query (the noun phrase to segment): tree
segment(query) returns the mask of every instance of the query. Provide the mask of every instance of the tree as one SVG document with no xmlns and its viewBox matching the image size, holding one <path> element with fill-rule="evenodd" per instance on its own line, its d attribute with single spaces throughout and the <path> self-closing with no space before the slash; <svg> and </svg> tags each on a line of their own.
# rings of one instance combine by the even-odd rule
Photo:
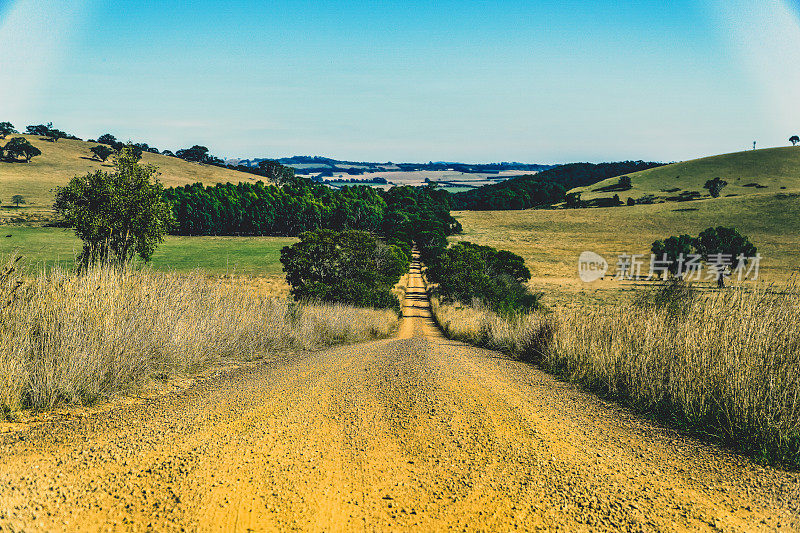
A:
<svg viewBox="0 0 800 533">
<path fill-rule="evenodd" d="M 281 259 L 293 297 L 297 300 L 314 300 L 337 302 L 366 307 L 385 308 L 393 307 L 399 310 L 399 302 L 390 290 L 408 267 L 408 258 L 398 247 L 379 243 L 373 234 L 362 231 L 350 230 L 339 232 L 323 229 L 300 234 L 300 242 L 282 249 Z"/>
<path fill-rule="evenodd" d="M 678 236 L 672 236 L 662 241 L 660 240 L 654 242 L 651 247 L 651 251 L 655 258 L 660 261 L 665 257 L 669 263 L 668 270 L 673 276 L 677 275 L 678 271 L 681 267 L 679 260 L 681 257 L 685 258 L 694 251 L 696 243 L 696 239 L 686 234 Z"/>
<path fill-rule="evenodd" d="M 713 180 L 709 180 L 704 184 L 704 188 L 708 189 L 712 197 L 717 198 L 720 196 L 721 191 L 728 183 L 727 181 L 723 180 L 716 176 Z"/>
<path fill-rule="evenodd" d="M 274 160 L 265 160 L 263 161 L 259 161 L 257 165 L 259 169 L 267 179 L 279 185 L 281 185 L 292 182 L 295 176 L 295 173 L 293 168 L 285 166 Z"/>
<path fill-rule="evenodd" d="M 630 176 L 621 176 L 618 181 L 618 186 L 621 188 L 628 189 L 632 188 L 632 184 Z"/>
<path fill-rule="evenodd" d="M 695 243 L 696 250 L 706 262 L 716 266 L 718 287 L 724 287 L 724 278 L 730 274 L 730 268 L 721 265 L 725 264 L 729 265 L 735 262 L 744 267 L 748 260 L 756 255 L 757 251 L 756 247 L 750 242 L 748 238 L 738 233 L 737 229 L 719 226 L 706 229 L 701 233 Z"/>
<path fill-rule="evenodd" d="M 191 162 L 206 163 L 211 157 L 208 148 L 203 146 L 196 145 L 190 148 L 178 150 L 176 153 L 177 157 Z"/>
<path fill-rule="evenodd" d="M 90 150 L 97 159 L 104 162 L 113 154 L 115 153 L 115 150 L 108 146 L 103 144 L 90 148 Z"/>
<path fill-rule="evenodd" d="M 48 123 L 47 125 L 28 125 L 26 128 L 26 133 L 29 135 L 34 135 L 38 136 L 43 137 L 47 136 L 49 131 L 52 126 L 52 123 Z"/>
<path fill-rule="evenodd" d="M 124 143 L 118 141 L 115 136 L 109 133 L 99 136 L 96 142 L 110 146 L 116 151 L 120 151 L 124 147 Z"/>
<path fill-rule="evenodd" d="M 55 209 L 67 226 L 74 228 L 76 235 L 83 240 L 83 250 L 79 258 L 81 270 L 95 263 L 121 265 L 129 261 L 137 254 L 147 262 L 173 222 L 172 210 L 164 199 L 162 186 L 156 178 L 157 169 L 150 165 L 141 165 L 132 147 L 124 147 L 115 160 L 115 170 L 112 174 L 100 171 L 73 178 L 67 186 L 57 188 Z"/>
<path fill-rule="evenodd" d="M 14 160 L 22 156 L 28 164 L 32 158 L 41 155 L 42 152 L 31 144 L 28 140 L 23 137 L 14 137 L 8 141 L 4 148 L 5 153 L 7 158 Z"/>
<path fill-rule="evenodd" d="M 26 204 L 26 201 L 25 201 L 23 196 L 18 194 L 12 196 L 11 201 L 13 203 L 18 207 L 22 204 Z"/>
<path fill-rule="evenodd" d="M 532 309 L 538 306 L 538 296 L 529 292 L 525 284 L 531 277 L 530 271 L 524 264 L 523 258 L 511 252 L 465 242 L 455 244 L 445 250 L 429 264 L 428 278 L 438 285 L 434 291 L 446 301 L 459 302 L 468 306 L 476 299 L 498 312 L 509 314 Z"/>
<path fill-rule="evenodd" d="M 799 143 L 800 143 L 800 136 L 796 135 L 793 135 L 789 140 L 792 145 L 795 146 Z"/>
<path fill-rule="evenodd" d="M 12 123 L 8 122 L 0 122 L 0 139 L 4 139 L 8 135 L 14 134 L 18 134 L 18 132 L 14 127 Z"/>
</svg>

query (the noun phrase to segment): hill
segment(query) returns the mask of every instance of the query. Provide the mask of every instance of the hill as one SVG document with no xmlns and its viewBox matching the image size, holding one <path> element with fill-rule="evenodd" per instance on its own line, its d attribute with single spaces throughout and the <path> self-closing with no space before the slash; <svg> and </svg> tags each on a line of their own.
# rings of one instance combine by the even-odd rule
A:
<svg viewBox="0 0 800 533">
<path fill-rule="evenodd" d="M 782 147 L 720 155 L 682 162 L 628 174 L 631 180 L 631 188 L 617 187 L 620 178 L 615 177 L 593 184 L 572 189 L 569 193 L 581 193 L 581 200 L 592 200 L 619 195 L 623 202 L 629 197 L 644 203 L 668 201 L 681 201 L 711 197 L 703 186 L 706 181 L 717 177 L 729 182 L 720 195 L 726 197 L 800 191 L 800 147 Z"/>
<path fill-rule="evenodd" d="M 547 206 L 564 201 L 567 190 L 578 186 L 596 183 L 607 178 L 660 166 L 660 163 L 637 161 L 594 164 L 590 163 L 572 163 L 545 170 L 534 175 L 526 175 L 512 178 L 502 182 L 486 185 L 475 189 L 454 194 L 451 200 L 455 209 L 474 210 L 518 210 L 541 206 Z"/>
<path fill-rule="evenodd" d="M 55 143 L 43 140 L 38 136 L 22 135 L 43 153 L 28 163 L 16 163 L 0 162 L 0 199 L 6 208 L 0 209 L 0 218 L 24 218 L 30 220 L 45 218 L 50 214 L 56 187 L 65 185 L 72 177 L 98 170 L 108 170 L 112 168 L 110 160 L 104 163 L 92 159 L 90 149 L 98 144 L 74 140 L 62 139 Z M 234 183 L 264 179 L 254 175 L 214 166 L 192 163 L 173 157 L 145 152 L 142 157 L 143 162 L 158 167 L 160 174 L 159 178 L 166 187 L 183 185 L 198 182 L 209 184 L 230 182 Z M 11 197 L 16 194 L 23 195 L 27 206 L 22 209 L 8 207 Z"/>
</svg>

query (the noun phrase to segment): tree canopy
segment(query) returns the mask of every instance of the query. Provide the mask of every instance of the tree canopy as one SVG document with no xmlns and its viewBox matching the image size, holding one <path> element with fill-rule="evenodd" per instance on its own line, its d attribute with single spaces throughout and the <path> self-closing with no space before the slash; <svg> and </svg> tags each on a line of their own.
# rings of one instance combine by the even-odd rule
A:
<svg viewBox="0 0 800 533">
<path fill-rule="evenodd" d="M 94 157 L 103 162 L 107 160 L 112 154 L 116 153 L 116 150 L 104 144 L 100 144 L 91 148 L 90 149 Z"/>
<path fill-rule="evenodd" d="M 156 178 L 156 168 L 149 165 L 141 165 L 133 147 L 125 147 L 115 160 L 115 170 L 111 173 L 100 171 L 73 178 L 67 186 L 57 188 L 55 209 L 67 226 L 74 228 L 76 235 L 84 241 L 83 250 L 79 259 L 82 268 L 95 263 L 122 264 L 130 260 L 137 254 L 147 262 L 173 222 L 172 212 L 163 197 L 163 188 Z"/>
<path fill-rule="evenodd" d="M 19 133 L 14 127 L 12 123 L 8 122 L 0 122 L 0 139 L 4 139 L 8 135 L 15 134 Z"/>
<path fill-rule="evenodd" d="M 32 158 L 41 155 L 42 151 L 32 145 L 28 140 L 23 137 L 12 137 L 2 149 L 5 159 L 10 160 L 17 160 L 20 156 L 24 159 L 26 163 L 30 162 Z"/>
<path fill-rule="evenodd" d="M 399 310 L 399 300 L 390 290 L 408 269 L 409 258 L 399 247 L 382 243 L 369 232 L 349 230 L 339 232 L 327 229 L 301 233 L 300 242 L 282 249 L 281 259 L 293 297 L 297 300 L 314 300 L 343 303 L 365 307 L 386 308 L 393 307 Z"/>
</svg>

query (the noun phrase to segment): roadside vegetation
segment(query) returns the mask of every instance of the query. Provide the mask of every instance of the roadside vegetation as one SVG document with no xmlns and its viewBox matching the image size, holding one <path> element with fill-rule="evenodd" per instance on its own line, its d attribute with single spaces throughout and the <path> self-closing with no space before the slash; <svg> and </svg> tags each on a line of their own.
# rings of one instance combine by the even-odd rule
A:
<svg viewBox="0 0 800 533">
<path fill-rule="evenodd" d="M 145 384 L 149 379 L 195 373 L 217 363 L 256 360 L 278 352 L 318 349 L 337 344 L 357 342 L 390 336 L 399 322 L 393 310 L 362 309 L 336 304 L 297 304 L 244 284 L 213 281 L 198 275 L 179 275 L 107 266 L 92 266 L 79 276 L 61 269 L 26 277 L 13 259 L 4 266 L 0 278 L 0 408 L 6 414 L 23 408 L 46 409 L 63 404 L 89 404 Z"/>
<path fill-rule="evenodd" d="M 498 312 L 476 300 L 475 304 L 445 303 L 434 297 L 432 304 L 434 317 L 448 337 L 509 354 L 622 403 L 666 423 L 742 451 L 762 461 L 800 468 L 800 288 L 793 281 L 781 288 L 766 285 L 702 292 L 677 277 L 668 282 L 637 291 L 637 296 L 620 305 L 585 305 L 511 314 Z"/>
</svg>

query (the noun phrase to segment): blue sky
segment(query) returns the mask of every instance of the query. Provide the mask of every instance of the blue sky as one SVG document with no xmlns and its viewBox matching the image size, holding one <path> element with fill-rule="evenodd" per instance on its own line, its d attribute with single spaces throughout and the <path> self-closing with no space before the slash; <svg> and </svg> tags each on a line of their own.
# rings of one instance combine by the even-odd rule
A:
<svg viewBox="0 0 800 533">
<path fill-rule="evenodd" d="M 317 155 L 360 160 L 425 161 L 429 160 L 558 162 L 639 159 L 670 161 L 745 149 L 756 139 L 762 147 L 786 144 L 789 135 L 800 132 L 796 87 L 800 86 L 800 33 L 796 3 L 766 0 L 754 7 L 744 0 L 672 1 L 413 2 L 255 1 L 161 1 L 121 2 L 94 0 L 0 0 L 0 92 L 0 120 L 10 120 L 18 126 L 47 121 L 87 139 L 109 131 L 120 137 L 173 149 L 200 143 L 222 157 Z"/>
</svg>

